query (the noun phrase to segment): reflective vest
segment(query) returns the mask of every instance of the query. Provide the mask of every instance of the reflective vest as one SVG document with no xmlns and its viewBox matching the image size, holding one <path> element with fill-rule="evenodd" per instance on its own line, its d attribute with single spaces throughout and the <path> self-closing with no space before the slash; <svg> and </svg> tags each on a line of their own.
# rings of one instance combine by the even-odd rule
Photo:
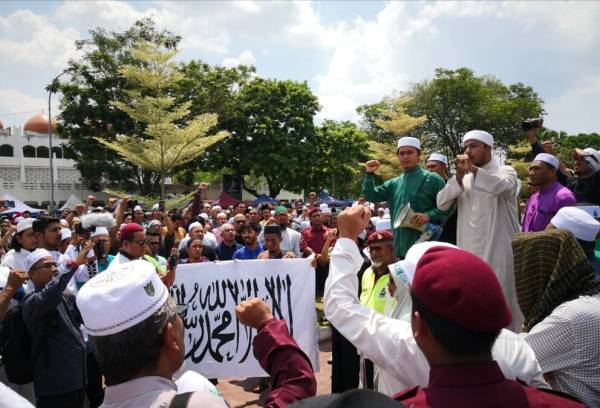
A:
<svg viewBox="0 0 600 408">
<path fill-rule="evenodd" d="M 362 287 L 360 297 L 360 303 L 365 306 L 383 314 L 384 313 L 386 297 L 386 289 L 389 279 L 389 272 L 381 276 L 375 282 L 375 274 L 371 266 L 364 273 L 362 277 Z"/>
</svg>

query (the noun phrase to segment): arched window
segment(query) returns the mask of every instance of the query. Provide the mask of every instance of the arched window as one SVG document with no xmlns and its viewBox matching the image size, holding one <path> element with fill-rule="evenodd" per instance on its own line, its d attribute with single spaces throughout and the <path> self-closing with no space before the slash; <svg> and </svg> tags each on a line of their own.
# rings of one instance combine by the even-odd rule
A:
<svg viewBox="0 0 600 408">
<path fill-rule="evenodd" d="M 52 149 L 53 155 L 55 158 L 62 159 L 63 157 L 63 153 L 61 148 L 59 147 L 53 147 Z"/>
<path fill-rule="evenodd" d="M 44 146 L 41 146 L 37 148 L 37 158 L 49 158 L 49 150 L 48 148 Z"/>
<path fill-rule="evenodd" d="M 6 145 L 6 144 L 0 146 L 0 157 L 13 157 L 14 155 L 14 151 L 12 146 L 10 145 Z"/>
<path fill-rule="evenodd" d="M 30 158 L 35 158 L 36 156 L 36 151 L 34 147 L 29 145 L 23 147 L 23 157 Z"/>
</svg>

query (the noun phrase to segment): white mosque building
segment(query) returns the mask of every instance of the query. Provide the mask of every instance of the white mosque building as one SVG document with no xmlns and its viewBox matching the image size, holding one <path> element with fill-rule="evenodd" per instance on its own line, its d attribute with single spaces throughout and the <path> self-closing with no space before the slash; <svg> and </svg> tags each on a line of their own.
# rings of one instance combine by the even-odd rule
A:
<svg viewBox="0 0 600 408">
<path fill-rule="evenodd" d="M 42 113 L 38 113 L 28 120 L 22 127 L 14 126 L 6 128 L 0 121 L 0 197 L 4 194 L 9 194 L 30 205 L 40 207 L 46 207 L 50 199 L 50 158 L 48 128 L 48 117 Z M 75 167 L 75 161 L 64 158 L 63 146 L 65 142 L 54 133 L 56 123 L 53 117 L 52 122 L 53 135 L 52 140 L 52 148 L 54 175 L 54 195 L 55 205 L 65 201 L 72 195 L 84 200 L 90 193 L 87 186 L 81 182 L 81 175 Z"/>
</svg>

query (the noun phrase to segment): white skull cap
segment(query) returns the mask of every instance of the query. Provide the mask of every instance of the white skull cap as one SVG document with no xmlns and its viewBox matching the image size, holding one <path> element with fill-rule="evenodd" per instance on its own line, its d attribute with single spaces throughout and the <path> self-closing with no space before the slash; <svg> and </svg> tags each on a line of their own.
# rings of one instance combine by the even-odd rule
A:
<svg viewBox="0 0 600 408">
<path fill-rule="evenodd" d="M 121 332 L 138 324 L 151 316 L 163 306 L 169 297 L 168 290 L 159 277 L 153 265 L 145 260 L 137 260 L 109 268 L 104 272 L 90 279 L 79 291 L 76 300 L 77 306 L 81 313 L 87 332 L 93 336 L 106 336 Z"/>
</svg>

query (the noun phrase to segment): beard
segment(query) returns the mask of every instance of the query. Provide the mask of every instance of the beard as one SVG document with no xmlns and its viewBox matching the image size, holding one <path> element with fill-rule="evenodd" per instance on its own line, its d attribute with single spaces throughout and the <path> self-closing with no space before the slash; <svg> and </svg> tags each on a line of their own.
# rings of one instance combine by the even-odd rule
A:
<svg viewBox="0 0 600 408">
<path fill-rule="evenodd" d="M 371 262 L 372 266 L 377 268 L 381 267 L 384 263 L 383 261 L 377 261 L 371 260 Z"/>
</svg>

